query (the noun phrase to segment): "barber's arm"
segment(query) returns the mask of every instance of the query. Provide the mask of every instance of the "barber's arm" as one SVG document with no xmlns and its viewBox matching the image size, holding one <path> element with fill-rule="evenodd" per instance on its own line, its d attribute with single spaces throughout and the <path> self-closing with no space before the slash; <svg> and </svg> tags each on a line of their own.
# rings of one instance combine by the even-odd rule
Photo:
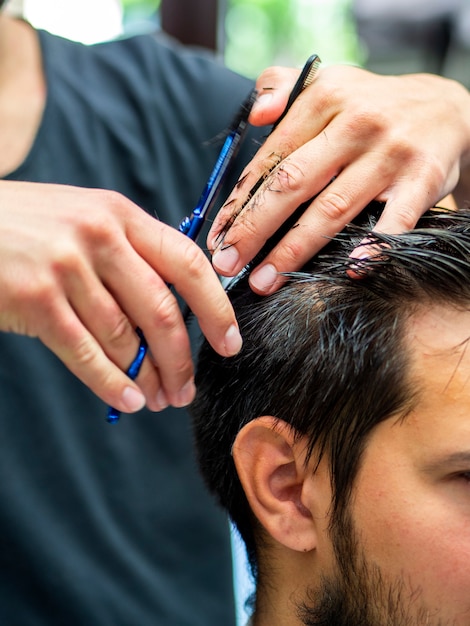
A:
<svg viewBox="0 0 470 626">
<path fill-rule="evenodd" d="M 132 412 L 147 404 L 152 410 L 161 410 L 167 403 L 180 407 L 192 401 L 194 393 L 192 360 L 188 335 L 175 298 L 166 284 L 173 284 L 198 318 L 202 331 L 218 353 L 228 356 L 239 351 L 241 341 L 233 310 L 208 260 L 196 244 L 176 230 L 157 221 L 118 193 L 54 185 L 2 181 L 0 188 L 0 330 L 37 337 L 57 355 L 71 371 L 108 404 L 122 411 Z M 151 355 L 147 356 L 137 380 L 133 382 L 123 373 L 135 356 L 139 342 L 135 330 L 136 326 L 141 328 L 148 342 Z"/>
<path fill-rule="evenodd" d="M 327 238 L 338 232 L 374 198 L 387 202 L 376 229 L 388 232 L 399 232 L 414 226 L 420 215 L 454 189 L 459 202 L 470 198 L 470 95 L 463 86 L 451 80 L 432 75 L 379 76 L 358 68 L 346 66 L 332 66 L 321 69 L 311 85 L 300 94 L 286 116 L 245 169 L 238 184 L 217 216 L 208 237 L 208 248 L 214 251 L 213 264 L 222 275 L 234 275 L 253 258 L 267 240 L 299 205 L 314 198 L 303 215 L 252 275 L 250 285 L 259 293 L 274 292 L 280 283 L 277 273 L 296 270 L 327 242 Z M 283 111 L 299 71 L 271 67 L 258 78 L 259 100 L 251 116 L 254 125 L 272 124 Z M 262 177 L 262 185 L 255 186 Z"/>
</svg>

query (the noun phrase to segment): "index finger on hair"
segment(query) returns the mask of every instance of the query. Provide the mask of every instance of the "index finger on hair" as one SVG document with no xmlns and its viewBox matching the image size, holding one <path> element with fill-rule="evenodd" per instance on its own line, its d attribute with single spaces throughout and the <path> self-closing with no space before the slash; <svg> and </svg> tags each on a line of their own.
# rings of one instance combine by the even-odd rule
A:
<svg viewBox="0 0 470 626">
<path fill-rule="evenodd" d="M 319 135 L 331 119 L 331 115 L 316 109 L 311 94 L 315 87 L 315 83 L 304 91 L 293 104 L 290 111 L 271 135 L 269 135 L 254 157 L 245 168 L 231 193 L 215 218 L 207 239 L 208 248 L 212 253 L 220 246 L 224 237 L 234 223 L 244 211 L 269 175 L 285 158 L 294 153 L 300 147 Z"/>
</svg>

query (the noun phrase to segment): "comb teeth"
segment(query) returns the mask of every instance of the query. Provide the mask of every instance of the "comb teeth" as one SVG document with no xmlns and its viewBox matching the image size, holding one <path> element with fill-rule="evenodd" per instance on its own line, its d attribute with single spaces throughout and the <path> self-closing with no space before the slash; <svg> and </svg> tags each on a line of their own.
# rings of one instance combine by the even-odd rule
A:
<svg viewBox="0 0 470 626">
<path fill-rule="evenodd" d="M 311 66 L 303 82 L 302 89 L 304 89 L 310 85 L 313 81 L 319 69 L 321 61 L 318 57 Z"/>
</svg>

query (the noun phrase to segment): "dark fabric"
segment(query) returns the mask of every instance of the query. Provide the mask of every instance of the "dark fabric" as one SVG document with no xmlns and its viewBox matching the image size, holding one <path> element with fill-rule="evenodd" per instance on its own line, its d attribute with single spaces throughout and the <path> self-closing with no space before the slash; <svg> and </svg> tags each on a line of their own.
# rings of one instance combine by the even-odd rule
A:
<svg viewBox="0 0 470 626">
<path fill-rule="evenodd" d="M 229 535 L 226 519 L 205 492 L 193 459 L 190 425 L 186 411 L 169 409 L 159 414 L 124 415 L 116 427 L 105 423 L 106 407 L 73 376 L 37 340 L 0 333 L 0 626 L 229 626 L 234 623 Z M 47 105 L 35 143 L 25 162 L 8 179 L 61 183 L 118 190 L 164 221 L 176 225 L 197 201 L 221 143 L 211 142 L 224 129 L 252 85 L 201 54 L 178 49 L 149 35 L 88 47 L 40 32 L 48 90 Z M 241 163 L 255 152 L 255 141 L 246 140 Z"/>
</svg>

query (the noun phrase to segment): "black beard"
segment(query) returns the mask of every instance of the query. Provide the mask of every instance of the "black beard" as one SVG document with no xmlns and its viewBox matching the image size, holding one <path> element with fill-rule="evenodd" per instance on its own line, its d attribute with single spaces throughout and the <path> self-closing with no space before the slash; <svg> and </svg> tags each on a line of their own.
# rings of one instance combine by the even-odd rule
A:
<svg viewBox="0 0 470 626">
<path fill-rule="evenodd" d="M 350 514 L 345 510 L 342 516 L 337 520 L 332 529 L 331 534 L 337 562 L 337 573 L 333 576 L 324 578 L 319 588 L 308 592 L 306 601 L 298 609 L 299 618 L 305 626 L 446 626 L 437 616 L 431 614 L 420 602 L 420 589 L 413 589 L 407 581 L 399 579 L 392 584 L 385 580 L 379 568 L 368 563 L 359 545 Z M 450 622 L 445 623 L 450 626 Z"/>
</svg>

